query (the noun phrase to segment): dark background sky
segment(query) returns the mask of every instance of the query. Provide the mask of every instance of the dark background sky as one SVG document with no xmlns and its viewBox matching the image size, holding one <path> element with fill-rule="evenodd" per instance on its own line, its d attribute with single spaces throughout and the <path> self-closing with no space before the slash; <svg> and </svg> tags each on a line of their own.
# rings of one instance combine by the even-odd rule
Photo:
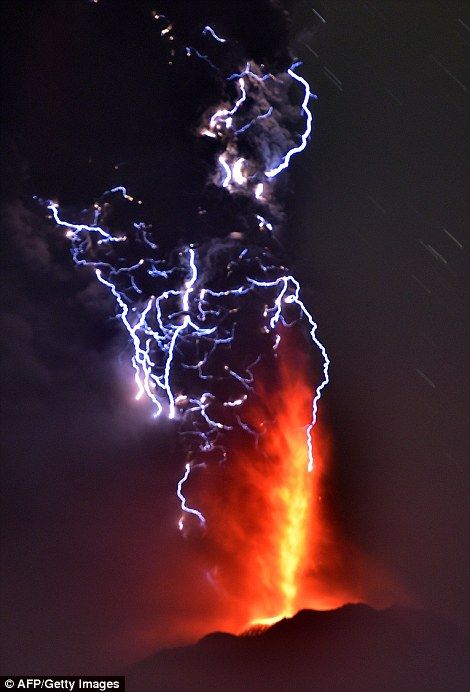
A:
<svg viewBox="0 0 470 692">
<path fill-rule="evenodd" d="M 188 229 L 207 170 L 206 159 L 194 144 L 191 129 L 214 92 L 200 83 L 203 67 L 177 60 L 168 67 L 169 47 L 148 15 L 152 4 L 101 2 L 97 6 L 83 2 L 3 2 L 7 31 L 3 46 L 3 112 L 4 176 L 2 326 L 4 344 L 2 400 L 3 479 L 2 600 L 6 668 L 26 671 L 108 667 L 145 654 L 163 642 L 170 623 L 198 617 L 205 595 L 195 604 L 185 590 L 184 566 L 197 558 L 198 542 L 182 542 L 174 530 L 178 507 L 173 492 L 180 470 L 174 430 L 148 424 L 147 415 L 132 402 L 132 385 L 118 328 L 108 319 L 110 306 L 85 273 L 74 269 L 65 243 L 29 201 L 33 194 L 56 197 L 78 210 L 111 185 L 123 181 L 144 200 L 146 212 L 164 237 L 175 241 Z M 467 211 L 468 19 L 460 2 L 298 0 L 290 4 L 303 70 L 319 97 L 311 146 L 292 166 L 290 212 L 283 243 L 332 358 L 331 385 L 325 398 L 326 416 L 335 441 L 332 510 L 347 538 L 381 564 L 420 603 L 468 627 L 468 446 Z M 268 54 L 276 44 L 275 26 L 264 22 L 264 3 L 200 2 L 184 28 L 211 18 L 254 51 L 264 40 Z M 174 3 L 178 16 L 188 3 Z M 171 2 L 156 4 L 170 13 Z"/>
</svg>

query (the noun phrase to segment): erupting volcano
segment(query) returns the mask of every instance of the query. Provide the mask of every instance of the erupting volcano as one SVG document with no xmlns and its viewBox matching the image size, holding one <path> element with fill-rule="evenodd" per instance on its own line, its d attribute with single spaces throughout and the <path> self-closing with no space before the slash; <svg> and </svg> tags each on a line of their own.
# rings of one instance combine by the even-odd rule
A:
<svg viewBox="0 0 470 692">
<path fill-rule="evenodd" d="M 5 345 L 1 371 L 2 451 L 2 648 L 8 661 L 5 674 L 128 674 L 128 689 L 181 691 L 413 689 L 459 689 L 445 669 L 459 670 L 459 635 L 438 618 L 409 609 L 423 607 L 465 627 L 466 574 L 464 564 L 466 438 L 464 385 L 465 241 L 462 147 L 466 90 L 463 55 L 468 24 L 460 7 L 434 0 L 422 7 L 390 0 L 349 3 L 290 0 L 93 0 L 6 1 L 4 50 L 5 184 L 2 189 L 2 233 L 5 268 L 0 315 Z"/>
<path fill-rule="evenodd" d="M 194 495 L 205 509 L 207 521 L 207 539 L 213 546 L 213 553 L 220 556 L 221 562 L 215 566 L 218 587 L 231 593 L 238 603 L 238 627 L 251 624 L 268 624 L 283 617 L 293 615 L 299 607 L 326 607 L 336 602 L 333 594 L 329 604 L 305 585 L 306 573 L 320 556 L 316 554 L 328 529 L 321 508 L 321 484 L 325 450 L 319 426 L 316 430 L 314 449 L 315 465 L 312 473 L 308 473 L 308 452 L 305 442 L 305 431 L 311 411 L 311 387 L 308 382 L 308 370 L 306 360 L 298 357 L 296 370 L 292 371 L 291 360 L 298 350 L 287 336 L 279 350 L 276 370 L 261 374 L 247 417 L 250 426 L 261 431 L 256 447 L 239 438 L 230 441 L 230 464 L 205 470 L 200 482 L 194 489 Z"/>
<path fill-rule="evenodd" d="M 193 227 L 172 247 L 164 247 L 154 226 L 145 216 L 145 205 L 120 184 L 110 189 L 72 221 L 54 201 L 45 202 L 51 217 L 70 241 L 73 260 L 79 266 L 90 269 L 115 303 L 116 314 L 129 338 L 129 356 L 134 375 L 137 400 L 147 400 L 154 418 L 176 421 L 185 459 L 175 493 L 182 509 L 176 524 L 189 542 L 198 536 L 210 558 L 205 574 L 215 591 L 231 601 L 225 624 L 233 631 L 268 625 L 305 607 L 327 609 L 364 596 L 346 584 L 340 568 L 342 548 L 324 509 L 324 477 L 329 455 L 328 435 L 317 422 L 320 399 L 329 379 L 330 358 L 317 333 L 318 326 L 302 298 L 300 282 L 288 270 L 279 238 L 285 216 L 281 203 L 283 183 L 292 160 L 305 149 L 312 133 L 314 92 L 299 71 L 302 63 L 288 54 L 267 66 L 244 55 L 241 44 L 219 35 L 211 25 L 191 32 L 191 44 L 177 36 L 175 21 L 154 12 L 162 40 L 171 41 L 171 54 L 205 66 L 204 78 L 217 84 L 221 101 L 206 108 L 195 130 L 212 162 Z"/>
</svg>

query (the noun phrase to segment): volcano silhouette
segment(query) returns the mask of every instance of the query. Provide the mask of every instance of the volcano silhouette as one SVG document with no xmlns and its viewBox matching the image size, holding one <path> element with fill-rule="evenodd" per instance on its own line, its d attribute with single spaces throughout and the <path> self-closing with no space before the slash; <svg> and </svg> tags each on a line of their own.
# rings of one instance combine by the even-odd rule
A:
<svg viewBox="0 0 470 692">
<path fill-rule="evenodd" d="M 456 692 L 470 689 L 465 657 L 468 650 L 464 636 L 451 624 L 430 613 L 395 606 L 384 610 L 376 610 L 364 604 L 349 604 L 335 610 L 327 611 L 301 610 L 291 619 L 284 619 L 263 630 L 255 630 L 240 636 L 223 633 L 209 634 L 192 646 L 163 650 L 128 671 L 127 689 L 133 692 L 205 692 L 209 691 L 232 692 L 288 692 L 308 691 L 381 692 L 385 690 L 423 692 Z"/>
</svg>

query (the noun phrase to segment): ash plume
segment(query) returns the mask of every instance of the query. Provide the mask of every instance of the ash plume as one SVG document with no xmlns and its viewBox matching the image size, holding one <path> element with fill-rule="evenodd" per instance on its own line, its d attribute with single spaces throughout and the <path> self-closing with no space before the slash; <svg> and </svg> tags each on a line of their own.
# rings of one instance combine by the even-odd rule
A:
<svg viewBox="0 0 470 692">
<path fill-rule="evenodd" d="M 183 512 L 178 525 L 183 530 L 185 515 L 192 515 L 204 528 L 206 521 L 203 511 L 189 505 L 183 490 L 192 469 L 230 460 L 230 436 L 247 437 L 256 448 L 265 420 L 252 425 L 249 420 L 250 401 L 255 398 L 258 373 L 275 367 L 284 329 L 300 325 L 300 331 L 315 347 L 321 359 L 322 378 L 312 393 L 310 422 L 306 424 L 306 472 L 314 469 L 312 434 L 321 393 L 328 382 L 329 357 L 316 335 L 317 325 L 301 298 L 299 281 L 287 270 L 276 234 L 285 215 L 278 196 L 292 158 L 304 151 L 312 130 L 311 101 L 316 97 L 300 72 L 301 62 L 292 60 L 286 51 L 269 56 L 269 61 L 247 54 L 239 40 L 220 34 L 218 28 L 206 23 L 190 43 L 178 33 L 178 20 L 152 11 L 163 41 L 168 41 L 171 58 L 202 62 L 208 78 L 214 81 L 221 99 L 204 111 L 195 134 L 208 142 L 211 161 L 207 192 L 218 188 L 219 202 L 233 222 L 209 235 L 187 232 L 184 240 L 167 251 L 160 247 L 158 232 L 141 217 L 141 203 L 121 184 L 109 190 L 76 220 L 66 219 L 55 202 L 46 203 L 54 222 L 66 232 L 75 264 L 93 269 L 96 277 L 114 299 L 117 316 L 128 334 L 137 398 L 149 400 L 155 419 L 162 415 L 180 421 L 180 432 L 186 448 L 186 463 L 176 491 Z M 276 3 L 269 3 L 269 14 L 285 32 L 286 16 Z M 203 194 L 197 215 L 205 217 Z"/>
</svg>

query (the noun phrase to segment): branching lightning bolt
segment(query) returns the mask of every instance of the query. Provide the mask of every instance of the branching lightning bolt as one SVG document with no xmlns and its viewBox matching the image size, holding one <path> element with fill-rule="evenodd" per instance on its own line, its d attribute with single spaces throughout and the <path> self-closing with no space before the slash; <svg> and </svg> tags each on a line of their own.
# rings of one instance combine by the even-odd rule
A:
<svg viewBox="0 0 470 692">
<path fill-rule="evenodd" d="M 259 434 L 244 421 L 241 411 L 254 391 L 255 369 L 264 356 L 261 352 L 248 364 L 235 354 L 240 323 L 236 315 L 242 314 L 246 300 L 259 307 L 258 327 L 271 352 L 277 350 L 281 339 L 280 324 L 287 327 L 302 320 L 306 321 L 311 340 L 323 358 L 323 378 L 313 396 L 311 421 L 307 427 L 308 472 L 314 469 L 312 431 L 317 419 L 319 401 L 329 378 L 330 361 L 325 348 L 317 336 L 317 325 L 300 297 L 300 284 L 279 262 L 266 263 L 264 248 L 252 244 L 238 248 L 232 262 L 241 278 L 237 284 L 217 289 L 207 283 L 202 266 L 204 262 L 203 248 L 193 243 L 180 247 L 179 262 L 169 267 L 166 257 L 160 256 L 157 240 L 144 223 L 138 220 L 124 233 L 113 233 L 107 228 L 103 202 L 112 202 L 117 194 L 131 204 L 133 199 L 122 185 L 106 192 L 94 206 L 87 223 L 74 223 L 62 218 L 57 203 L 46 204 L 55 223 L 66 230 L 74 263 L 92 268 L 97 279 L 113 298 L 117 316 L 129 336 L 137 399 L 146 397 L 152 404 L 154 417 L 164 416 L 181 421 L 186 439 L 194 441 L 176 492 L 183 513 L 196 516 L 202 526 L 207 522 L 201 511 L 188 505 L 182 489 L 194 467 L 205 465 L 198 458 L 217 454 L 222 462 L 228 457 L 222 437 L 235 428 L 258 440 Z M 268 197 L 273 178 L 288 167 L 293 156 L 305 149 L 312 130 L 312 115 L 308 106 L 312 93 L 308 82 L 294 71 L 301 63 L 293 63 L 284 76 L 265 75 L 257 65 L 247 62 L 242 70 L 226 77 L 231 90 L 236 92 L 232 107 L 223 104 L 207 117 L 199 132 L 222 143 L 225 149 L 217 155 L 218 169 L 213 181 L 230 194 L 247 194 L 257 206 L 253 216 L 260 231 L 274 233 L 274 225 L 262 207 Z M 239 153 L 238 139 L 259 136 L 268 120 L 274 128 L 281 115 L 276 106 L 279 90 L 286 89 L 287 77 L 305 89 L 300 110 L 306 121 L 300 144 L 291 147 L 276 164 L 267 159 L 260 166 L 259 157 Z M 201 33 L 222 44 L 228 42 L 207 25 Z M 128 248 L 131 235 L 133 249 L 129 263 L 122 259 L 126 252 L 116 252 L 115 248 Z M 217 69 L 210 58 L 187 46 L 186 53 L 196 55 Z M 165 21 L 162 37 L 173 28 L 168 18 L 155 14 L 156 19 Z M 222 381 L 230 394 L 221 401 L 219 385 Z M 178 528 L 184 528 L 182 517 Z"/>
</svg>

